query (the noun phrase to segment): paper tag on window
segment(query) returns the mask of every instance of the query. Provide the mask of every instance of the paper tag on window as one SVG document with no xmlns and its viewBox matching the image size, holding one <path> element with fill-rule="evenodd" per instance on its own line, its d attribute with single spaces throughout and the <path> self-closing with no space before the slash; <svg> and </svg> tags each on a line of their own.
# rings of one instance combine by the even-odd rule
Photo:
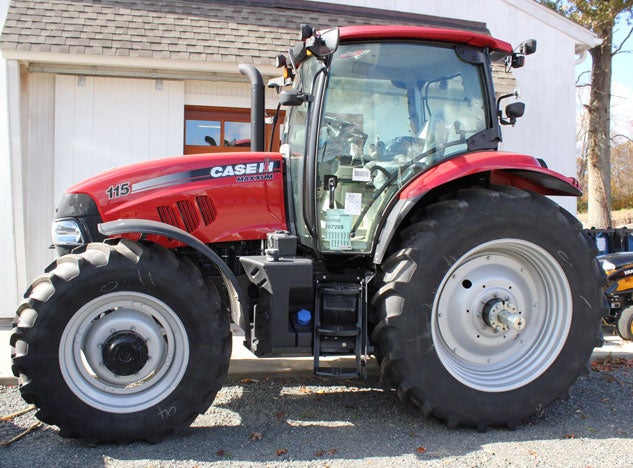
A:
<svg viewBox="0 0 633 468">
<path fill-rule="evenodd" d="M 371 172 L 369 169 L 361 168 L 353 168 L 352 179 L 353 181 L 366 182 L 371 182 Z"/>
<path fill-rule="evenodd" d="M 347 192 L 345 195 L 345 203 L 344 210 L 345 214 L 352 215 L 360 215 L 361 211 L 362 193 L 357 193 Z"/>
<path fill-rule="evenodd" d="M 325 240 L 331 251 L 346 251 L 352 249 L 350 234 L 352 223 L 352 216 L 346 214 L 340 209 L 331 209 L 326 212 L 325 229 Z"/>
</svg>

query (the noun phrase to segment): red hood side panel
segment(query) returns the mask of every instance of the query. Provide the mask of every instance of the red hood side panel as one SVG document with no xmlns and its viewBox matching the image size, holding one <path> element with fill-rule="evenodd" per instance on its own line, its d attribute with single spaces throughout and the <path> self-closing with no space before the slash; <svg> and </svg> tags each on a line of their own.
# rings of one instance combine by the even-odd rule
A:
<svg viewBox="0 0 633 468">
<path fill-rule="evenodd" d="M 285 213 L 283 171 L 283 159 L 280 153 L 259 153 L 245 152 L 183 156 L 149 161 L 111 170 L 68 188 L 69 193 L 82 193 L 91 196 L 97 204 L 104 222 L 128 218 L 139 218 L 164 222 L 186 230 L 205 243 L 263 239 L 268 232 L 287 229 Z"/>
</svg>

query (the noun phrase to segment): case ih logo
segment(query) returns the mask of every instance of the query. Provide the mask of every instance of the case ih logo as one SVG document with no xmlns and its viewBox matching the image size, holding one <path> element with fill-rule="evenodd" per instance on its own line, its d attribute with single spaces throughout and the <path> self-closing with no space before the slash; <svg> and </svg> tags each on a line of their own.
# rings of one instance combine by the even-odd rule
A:
<svg viewBox="0 0 633 468">
<path fill-rule="evenodd" d="M 273 160 L 268 162 L 252 163 L 221 166 L 215 166 L 210 169 L 210 175 L 214 178 L 233 176 L 256 174 L 270 173 L 274 171 L 274 164 Z"/>
<path fill-rule="evenodd" d="M 274 172 L 279 172 L 281 167 L 280 161 L 273 161 L 267 159 L 257 162 L 239 163 L 235 164 L 216 166 L 175 173 L 137 182 L 132 185 L 130 190 L 128 181 L 121 185 L 125 185 L 129 188 L 125 190 L 114 191 L 116 187 L 109 187 L 105 194 L 111 199 L 133 193 L 137 193 L 153 189 L 163 188 L 205 180 L 231 177 L 235 177 L 235 182 L 269 181 L 274 179 Z"/>
<path fill-rule="evenodd" d="M 274 161 L 263 161 L 265 162 L 253 163 L 245 163 L 230 165 L 212 167 L 209 172 L 210 176 L 214 178 L 237 176 L 236 182 L 242 182 L 266 180 L 272 180 L 276 165 Z"/>
</svg>

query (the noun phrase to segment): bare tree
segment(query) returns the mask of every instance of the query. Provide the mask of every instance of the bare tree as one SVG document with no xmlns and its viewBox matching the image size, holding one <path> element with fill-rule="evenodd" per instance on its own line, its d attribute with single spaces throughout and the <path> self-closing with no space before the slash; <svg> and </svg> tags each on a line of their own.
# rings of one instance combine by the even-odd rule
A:
<svg viewBox="0 0 633 468">
<path fill-rule="evenodd" d="M 617 135 L 613 138 L 615 141 L 612 147 L 611 167 L 613 204 L 615 209 L 633 208 L 633 184 L 630 182 L 633 174 L 633 141 L 624 135 Z"/>
<path fill-rule="evenodd" d="M 611 182 L 610 143 L 610 116 L 612 69 L 612 57 L 622 51 L 624 45 L 631 36 L 632 28 L 622 42 L 614 47 L 613 36 L 616 21 L 624 17 L 629 18 L 633 7 L 633 0 L 536 0 L 596 33 L 602 40 L 601 44 L 588 50 L 592 58 L 590 98 L 587 107 L 588 115 L 587 146 L 587 169 L 588 221 L 591 226 L 605 228 L 611 226 Z"/>
<path fill-rule="evenodd" d="M 588 131 L 589 121 L 586 102 L 588 98 L 588 93 L 583 92 L 586 90 L 579 90 L 576 95 L 578 103 L 579 112 L 576 121 L 576 144 L 577 166 L 577 177 L 585 193 L 584 197 L 586 197 L 587 182 L 588 140 Z"/>
</svg>

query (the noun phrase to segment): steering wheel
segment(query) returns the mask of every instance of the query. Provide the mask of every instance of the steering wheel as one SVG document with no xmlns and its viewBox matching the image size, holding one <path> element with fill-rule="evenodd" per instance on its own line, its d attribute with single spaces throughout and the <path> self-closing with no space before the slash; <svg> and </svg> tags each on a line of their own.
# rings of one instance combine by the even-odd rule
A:
<svg viewBox="0 0 633 468">
<path fill-rule="evenodd" d="M 329 127 L 333 129 L 337 134 L 333 135 L 337 138 L 354 137 L 360 139 L 365 142 L 369 135 L 362 131 L 358 124 L 326 114 L 323 118 L 324 123 Z"/>
</svg>

